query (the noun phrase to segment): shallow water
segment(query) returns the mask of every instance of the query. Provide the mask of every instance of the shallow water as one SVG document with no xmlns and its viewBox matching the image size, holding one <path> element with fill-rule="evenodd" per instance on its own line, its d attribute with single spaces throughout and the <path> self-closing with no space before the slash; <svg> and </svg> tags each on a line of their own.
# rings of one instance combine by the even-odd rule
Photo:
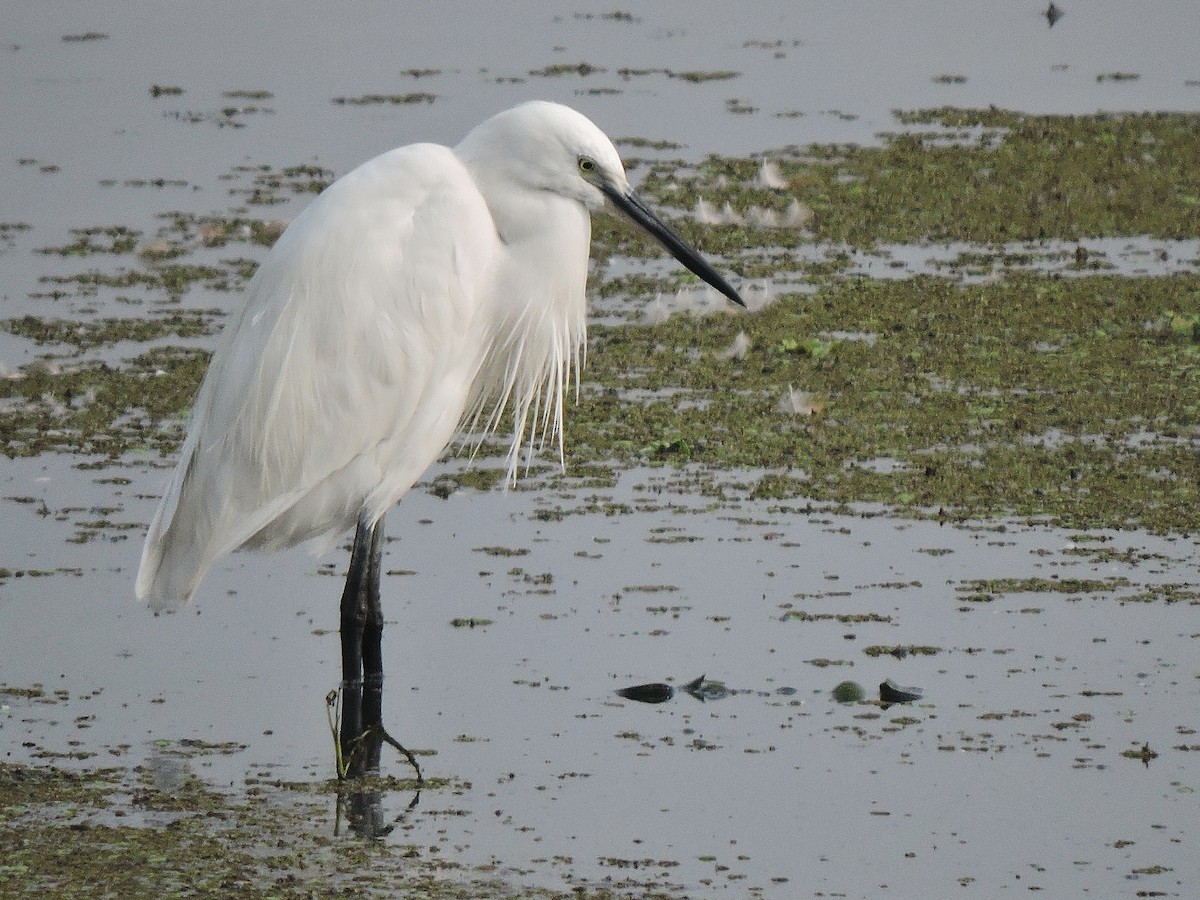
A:
<svg viewBox="0 0 1200 900">
<path fill-rule="evenodd" d="M 951 525 L 891 519 L 872 509 L 836 513 L 733 499 L 715 504 L 663 469 L 623 471 L 615 489 L 535 484 L 528 491 L 459 492 L 442 501 L 419 489 L 390 516 L 386 723 L 423 757 L 426 774 L 456 779 L 455 791 L 429 793 L 390 837 L 476 866 L 495 861 L 522 883 L 553 887 L 632 880 L 689 895 L 939 896 L 959 887 L 1044 889 L 1058 896 L 1156 890 L 1185 897 L 1198 881 L 1196 605 L 1165 598 L 1200 581 L 1196 539 L 1129 532 L 1081 535 L 1018 522 Z M 254 180 L 237 166 L 316 164 L 339 173 L 379 150 L 417 138 L 452 142 L 488 113 L 533 95 L 577 104 L 611 133 L 680 142 L 679 156 L 758 152 L 798 143 L 873 140 L 897 107 L 989 105 L 1050 112 L 1200 107 L 1189 3 L 1156 4 L 1155 14 L 1117 2 L 1075 8 L 1049 29 L 1038 4 L 937 4 L 920 15 L 897 4 L 714 5 L 702 15 L 667 4 L 642 4 L 629 19 L 508 3 L 481 28 L 461 28 L 478 13 L 452 4 L 417 22 L 378 2 L 339 7 L 338 17 L 250 15 L 246 4 L 203 4 L 164 12 L 157 4 L 23 5 L 7 12 L 10 31 L 1 50 L 0 222 L 29 224 L 0 243 L 2 315 L 123 315 L 117 291 L 50 301 L 39 276 L 92 266 L 34 252 L 69 242 L 70 228 L 119 223 L 153 234 L 164 211 L 227 212 Z M 51 455 L 0 462 L 0 683 L 44 689 L 43 697 L 1 697 L 0 742 L 7 761 L 89 766 L 150 762 L 166 781 L 188 769 L 235 791 L 250 777 L 323 780 L 333 771 L 323 698 L 338 680 L 335 604 L 343 557 L 234 555 L 218 564 L 187 611 L 154 617 L 130 598 L 142 534 L 169 471 L 156 459 L 91 471 Z M 682 693 L 658 707 L 618 699 L 615 689 L 654 680 L 681 685 L 702 674 L 734 691 L 706 704 Z M 829 692 L 847 678 L 873 688 L 887 678 L 925 691 L 913 706 L 837 705 Z M 943 258 L 927 248 L 886 248 L 867 276 L 910 274 Z M 434 103 L 347 106 L 331 99 L 416 91 L 436 93 Z M 1133 271 L 1147 249 L 1104 238 L 1088 248 Z M 0 374 L 44 351 L 0 331 Z M 237 294 L 192 288 L 185 306 L 234 308 Z M 698 83 L 660 73 L 621 76 L 621 68 L 740 74 Z M 606 71 L 550 77 L 529 72 L 583 61 Z M 1195 242 L 1169 249 L 1167 266 L 1194 267 Z M 934 654 L 869 655 L 870 647 L 936 647 Z M 386 796 L 384 815 L 399 817 L 410 796 Z M 206 741 L 216 748 L 177 756 L 181 741 Z M 1146 745 L 1159 755 L 1145 762 L 1121 755 Z M 151 85 L 182 87 L 184 94 L 151 97 Z M 259 90 L 269 99 L 228 98 L 224 92 Z M 483 627 L 452 627 L 459 617 L 491 621 Z M 271 210 L 285 219 L 304 197 Z M 63 41 L 94 30 L 105 39 Z"/>
<path fill-rule="evenodd" d="M 778 896 L 816 889 L 868 895 L 885 883 L 902 897 L 945 890 L 964 877 L 990 889 L 1035 885 L 1055 893 L 1108 892 L 1148 864 L 1172 867 L 1155 886 L 1183 885 L 1195 876 L 1194 847 L 1195 734 L 1194 605 L 1151 600 L 1160 585 L 1200 581 L 1197 542 L 1131 533 L 1078 536 L 1021 524 L 949 526 L 765 507 L 744 501 L 713 509 L 675 493 L 665 472 L 631 471 L 602 500 L 630 508 L 613 516 L 574 513 L 583 500 L 553 492 L 459 493 L 444 501 L 417 491 L 394 513 L 385 569 L 415 571 L 385 579 L 389 615 L 386 720 L 409 746 L 437 750 L 423 762 L 426 774 L 465 778 L 467 789 L 426 799 L 393 835 L 479 865 L 495 859 L 547 887 L 612 876 L 617 860 L 638 861 L 640 879 L 693 891 L 705 883 Z M 83 545 L 62 543 L 89 511 L 64 512 L 88 481 L 39 461 L 10 463 L 5 494 L 43 496 L 52 515 L 8 500 L 6 518 L 18 524 L 8 557 L 69 571 L 7 581 L 0 630 L 21 640 L 6 652 L 5 682 L 62 691 L 61 700 L 9 701 L 2 727 L 9 759 L 50 759 L 78 751 L 92 764 L 140 761 L 191 739 L 234 748 L 192 756 L 189 768 L 218 785 L 236 786 L 245 777 L 303 779 L 328 777 L 331 751 L 322 698 L 338 679 L 333 600 L 339 584 L 302 555 L 234 556 L 215 569 L 192 610 L 153 618 L 127 598 L 135 536 L 104 529 Z M 614 689 L 651 680 L 682 683 L 702 674 L 734 690 L 724 699 L 702 703 L 682 693 L 659 707 L 620 700 Z M 903 706 L 838 706 L 829 694 L 845 678 L 872 687 L 888 678 L 924 689 L 924 700 Z M 144 521 L 152 504 L 121 489 L 92 486 L 87 502 L 117 506 L 116 521 Z M 1044 579 L 983 603 L 978 580 Z M 932 655 L 869 655 L 872 646 L 933 648 Z M 1146 743 L 1160 755 L 1146 766 L 1120 754 Z M 384 814 L 397 817 L 411 798 L 401 793 L 385 799 Z M 483 627 L 452 627 L 456 617 L 491 621 Z M 1058 591 L 1069 579 L 1096 585 Z"/>
</svg>

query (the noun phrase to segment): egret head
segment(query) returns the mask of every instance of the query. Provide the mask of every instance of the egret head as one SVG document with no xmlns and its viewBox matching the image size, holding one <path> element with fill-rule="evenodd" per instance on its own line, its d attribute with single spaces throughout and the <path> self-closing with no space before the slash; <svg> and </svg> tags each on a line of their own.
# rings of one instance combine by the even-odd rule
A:
<svg viewBox="0 0 1200 900">
<path fill-rule="evenodd" d="M 621 159 L 611 141 L 587 118 L 569 107 L 544 101 L 531 101 L 501 112 L 473 129 L 456 148 L 456 153 L 465 160 L 477 179 L 483 178 L 493 184 L 501 181 L 520 190 L 546 191 L 573 198 L 592 211 L 603 208 L 606 198 L 596 186 L 601 179 L 627 185 Z"/>
<path fill-rule="evenodd" d="M 548 191 L 574 199 L 590 210 L 610 209 L 618 212 L 654 238 L 684 266 L 739 306 L 746 305 L 724 278 L 654 212 L 652 208 L 630 189 L 619 155 L 611 140 L 588 118 L 564 105 L 534 100 L 498 114 L 474 129 L 455 150 L 477 173 L 488 172 L 490 178 L 499 178 L 525 189 Z"/>
</svg>

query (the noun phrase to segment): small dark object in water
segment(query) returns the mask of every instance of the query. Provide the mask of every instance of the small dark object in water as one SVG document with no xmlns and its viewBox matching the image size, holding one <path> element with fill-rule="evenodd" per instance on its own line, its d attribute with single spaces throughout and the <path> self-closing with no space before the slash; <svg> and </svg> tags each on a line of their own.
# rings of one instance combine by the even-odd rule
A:
<svg viewBox="0 0 1200 900">
<path fill-rule="evenodd" d="M 701 702 L 722 699 L 730 695 L 730 690 L 720 681 L 705 681 L 705 674 L 687 683 L 683 689 L 690 695 Z"/>
<path fill-rule="evenodd" d="M 666 702 L 674 696 L 674 687 L 664 683 L 647 683 L 617 690 L 616 693 L 623 698 L 643 703 L 655 704 Z"/>
<path fill-rule="evenodd" d="M 832 694 L 834 700 L 841 704 L 852 704 L 860 702 L 865 699 L 865 692 L 862 686 L 853 681 L 843 681 L 834 687 Z"/>
<path fill-rule="evenodd" d="M 879 685 L 879 695 L 881 703 L 886 705 L 912 702 L 922 699 L 923 694 L 920 689 L 911 687 L 902 687 L 895 684 L 892 680 L 888 679 Z"/>
<path fill-rule="evenodd" d="M 1065 14 L 1063 10 L 1056 6 L 1055 2 L 1050 2 L 1044 13 L 1044 15 L 1048 22 L 1049 27 L 1053 27 L 1060 18 Z"/>
</svg>

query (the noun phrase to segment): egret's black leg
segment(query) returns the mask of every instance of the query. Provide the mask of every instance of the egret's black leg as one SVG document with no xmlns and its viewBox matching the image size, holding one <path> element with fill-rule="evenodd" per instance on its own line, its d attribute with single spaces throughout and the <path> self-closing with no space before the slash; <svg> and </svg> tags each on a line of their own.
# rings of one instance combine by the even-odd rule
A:
<svg viewBox="0 0 1200 900">
<path fill-rule="evenodd" d="M 378 523 L 373 525 L 360 518 L 355 535 L 348 574 L 341 601 L 340 636 L 341 640 L 343 701 L 340 734 L 340 741 L 343 761 L 351 761 L 356 743 L 365 730 L 363 703 L 364 689 L 364 658 L 363 643 L 369 617 L 371 586 L 371 561 L 376 545 L 374 534 L 378 529 Z M 379 608 L 378 561 L 376 556 L 374 594 L 374 606 Z M 378 626 L 376 629 L 373 665 L 380 669 Z"/>
<path fill-rule="evenodd" d="M 382 634 L 384 623 L 380 593 L 380 572 L 384 539 L 383 519 L 381 517 L 371 529 L 367 557 L 367 574 L 365 588 L 365 620 L 361 640 L 363 692 L 363 716 L 362 723 L 364 731 L 382 726 L 382 691 L 383 677 Z"/>
<path fill-rule="evenodd" d="M 356 530 L 346 582 L 341 602 L 342 704 L 339 747 L 347 775 L 354 777 L 378 768 L 382 743 L 386 742 L 402 753 L 414 769 L 418 784 L 423 781 L 419 765 L 413 754 L 391 737 L 382 724 L 382 693 L 383 677 L 382 634 L 384 622 L 380 594 L 380 582 L 384 532 L 382 518 L 371 524 L 361 517 Z"/>
</svg>

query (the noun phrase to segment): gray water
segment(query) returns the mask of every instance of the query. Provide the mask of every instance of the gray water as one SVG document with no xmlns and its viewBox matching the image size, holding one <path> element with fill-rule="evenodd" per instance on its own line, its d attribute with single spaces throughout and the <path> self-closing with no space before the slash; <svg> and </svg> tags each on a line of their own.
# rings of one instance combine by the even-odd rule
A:
<svg viewBox="0 0 1200 900">
<path fill-rule="evenodd" d="M 390 515 L 386 570 L 388 612 L 386 722 L 410 746 L 431 750 L 425 773 L 466 780 L 466 789 L 426 800 L 395 834 L 471 864 L 499 860 L 532 883 L 557 887 L 630 875 L 693 896 L 944 896 L 966 884 L 982 896 L 1038 887 L 1053 896 L 1117 896 L 1150 889 L 1187 897 L 1198 882 L 1196 605 L 1164 602 L 1165 585 L 1197 585 L 1200 556 L 1194 537 L 1066 533 L 1031 523 L 956 526 L 775 507 L 737 497 L 718 506 L 679 487 L 669 470 L 623 471 L 616 487 L 456 493 L 444 501 L 417 489 Z M 237 204 L 235 166 L 316 164 L 340 173 L 387 147 L 420 139 L 451 143 L 488 114 L 531 96 L 571 102 L 612 134 L 678 141 L 686 158 L 818 142 L 875 140 L 898 107 L 995 105 L 1041 113 L 1200 107 L 1193 4 L 1076 3 L 1049 29 L 1038 3 L 638 4 L 630 20 L 576 7 L 528 3 L 443 5 L 420 13 L 386 2 L 297 8 L 260 4 L 8 4 L 0 60 L 0 222 L 29 224 L 0 243 L 2 315 L 122 315 L 113 293 L 54 301 L 36 297 L 41 274 L 92 264 L 45 258 L 35 249 L 67 243 L 70 228 L 121 223 L 153 234 L 164 211 L 224 212 Z M 45 687 L 42 700 L 4 699 L 0 741 L 6 760 L 88 765 L 155 763 L 183 739 L 230 745 L 235 752 L 200 754 L 185 764 L 215 784 L 235 789 L 249 773 L 318 780 L 332 773 L 323 697 L 338 683 L 336 609 L 343 555 L 232 555 L 212 570 L 191 608 L 156 617 L 131 599 L 141 537 L 169 471 L 150 457 L 92 472 L 72 457 L 0 460 L 0 672 L 0 684 Z M 615 689 L 649 681 L 684 682 L 703 674 L 735 692 L 707 704 L 682 694 L 657 707 L 620 700 Z M 887 678 L 925 691 L 914 706 L 839 706 L 829 691 L 846 678 L 871 688 Z M 1099 591 L 1021 590 L 972 601 L 976 579 L 1099 579 Z M 413 91 L 436 93 L 433 103 L 356 107 L 332 98 Z M 0 342 L 0 374 L 12 372 L 44 351 L 8 334 Z M 621 76 L 620 68 L 740 73 L 697 84 L 660 74 Z M 187 306 L 233 308 L 238 296 L 193 289 Z M 934 655 L 868 656 L 869 645 L 933 646 Z M 583 62 L 606 71 L 550 77 L 529 72 Z M 798 609 L 815 616 L 874 613 L 876 621 L 795 620 Z M 1146 765 L 1120 754 L 1147 744 L 1160 755 Z M 452 628 L 453 618 L 491 619 L 487 627 Z M 584 511 L 594 493 L 617 514 Z M 182 87 L 184 94 L 151 97 L 151 85 Z M 269 99 L 227 98 L 225 92 L 261 90 Z M 1137 80 L 1096 79 L 1114 71 L 1138 73 Z M 284 219 L 301 200 L 271 210 Z M 396 815 L 409 799 L 384 800 Z"/>
</svg>

